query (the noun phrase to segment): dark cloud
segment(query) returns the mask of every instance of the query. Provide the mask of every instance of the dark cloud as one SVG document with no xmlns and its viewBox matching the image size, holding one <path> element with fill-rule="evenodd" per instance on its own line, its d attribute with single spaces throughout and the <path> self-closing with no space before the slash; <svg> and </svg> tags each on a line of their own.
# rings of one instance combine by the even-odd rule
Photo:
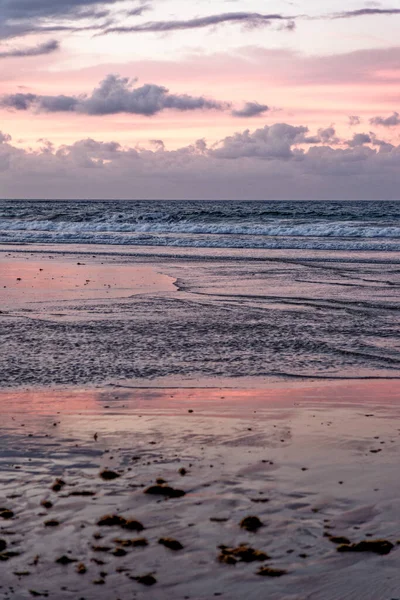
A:
<svg viewBox="0 0 400 600">
<path fill-rule="evenodd" d="M 400 14 L 400 9 L 395 9 L 373 8 L 364 8 L 360 9 L 351 11 L 344 11 L 336 14 L 332 17 L 335 19 L 340 19 L 358 17 L 366 16 L 387 15 L 395 15 Z"/>
<path fill-rule="evenodd" d="M 23 20 L 35 18 L 49 18 L 71 16 L 76 16 L 83 12 L 84 14 L 96 12 L 99 6 L 104 6 L 114 4 L 117 0 L 26 0 L 0 0 L 0 13 L 3 20 Z"/>
<path fill-rule="evenodd" d="M 42 112 L 73 112 L 91 115 L 107 115 L 125 113 L 151 116 L 167 109 L 174 109 L 180 111 L 189 111 L 201 109 L 214 110 L 226 110 L 231 105 L 200 96 L 192 96 L 185 94 L 171 94 L 167 88 L 153 84 L 146 84 L 140 87 L 134 87 L 136 82 L 116 75 L 108 75 L 89 96 L 39 95 L 28 93 L 19 93 L 0 97 L 0 106 L 10 109 L 25 110 L 33 109 Z"/>
<path fill-rule="evenodd" d="M 56 51 L 60 48 L 59 42 L 55 40 L 50 41 L 31 47 L 21 48 L 17 48 L 4 50 L 0 50 L 0 59 L 4 58 L 25 57 L 30 57 L 50 54 Z"/>
<path fill-rule="evenodd" d="M 153 21 L 131 26 L 130 25 L 113 27 L 106 29 L 104 33 L 135 33 L 158 32 L 165 32 L 205 28 L 226 23 L 239 23 L 251 27 L 256 27 L 269 26 L 275 21 L 279 22 L 291 30 L 294 26 L 293 18 L 278 14 L 263 14 L 251 12 L 230 12 L 185 20 Z"/>
<path fill-rule="evenodd" d="M 91 27 L 95 29 L 110 26 L 111 20 L 104 21 L 109 15 L 109 9 L 119 2 L 131 3 L 131 0 L 0 0 L 0 39 L 11 38 L 37 32 L 50 31 L 58 31 L 60 26 L 63 30 L 75 30 L 76 26 L 69 24 L 74 21 L 92 20 Z"/>
<path fill-rule="evenodd" d="M 239 118 L 246 117 L 253 117 L 261 115 L 269 110 L 269 106 L 262 104 L 257 103 L 259 102 L 247 102 L 242 109 L 232 111 L 232 115 Z"/>
<path fill-rule="evenodd" d="M 400 125 L 400 115 L 398 112 L 394 112 L 393 114 L 388 117 L 384 118 L 380 116 L 375 117 L 371 119 L 370 120 L 370 124 L 375 125 L 383 126 L 386 127 L 390 127 Z"/>
</svg>

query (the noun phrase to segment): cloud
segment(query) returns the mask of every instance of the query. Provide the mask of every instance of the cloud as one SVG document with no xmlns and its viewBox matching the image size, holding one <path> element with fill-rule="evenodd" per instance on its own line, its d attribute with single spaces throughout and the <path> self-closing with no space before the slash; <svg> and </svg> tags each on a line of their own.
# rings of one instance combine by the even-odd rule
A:
<svg viewBox="0 0 400 600">
<path fill-rule="evenodd" d="M 217 146 L 208 147 L 205 140 L 198 140 L 192 144 L 172 151 L 166 149 L 161 140 L 157 140 L 154 149 L 123 147 L 117 142 L 103 142 L 87 138 L 58 148 L 46 141 L 38 151 L 27 150 L 12 144 L 8 135 L 0 134 L 0 195 L 5 198 L 83 198 L 164 198 L 247 199 L 251 196 L 255 199 L 397 199 L 400 186 L 400 146 L 394 146 L 380 140 L 372 133 L 365 135 L 370 137 L 371 143 L 361 143 L 350 146 L 343 143 L 338 147 L 324 144 L 306 144 L 305 139 L 318 136 L 310 136 L 308 127 L 304 125 L 294 127 L 284 123 L 277 123 L 268 128 L 239 132 L 221 140 Z"/>
<path fill-rule="evenodd" d="M 244 117 L 252 117 L 259 116 L 263 114 L 269 110 L 269 106 L 262 104 L 257 103 L 259 102 L 247 102 L 242 109 L 232 111 L 232 115 L 239 118 Z"/>
<path fill-rule="evenodd" d="M 400 125 L 400 115 L 398 112 L 394 112 L 390 117 L 384 118 L 379 116 L 373 117 L 375 118 L 370 119 L 370 124 L 375 125 L 383 126 L 386 127 L 390 127 Z"/>
<path fill-rule="evenodd" d="M 303 137 L 302 143 L 309 144 L 320 144 L 318 143 L 326 144 L 330 143 L 331 144 L 338 144 L 340 141 L 336 135 L 336 131 L 334 127 L 330 125 L 330 127 L 318 129 L 317 135 L 311 136 L 307 136 Z"/>
<path fill-rule="evenodd" d="M 226 159 L 236 159 L 242 157 L 246 157 L 268 159 L 288 159 L 293 157 L 293 145 L 304 142 L 305 136 L 308 132 L 308 128 L 303 126 L 297 127 L 283 123 L 278 123 L 271 126 L 266 126 L 251 133 L 249 129 L 241 133 L 236 133 L 232 136 L 227 137 L 215 148 L 211 152 L 213 156 Z"/>
<path fill-rule="evenodd" d="M 0 50 L 0 59 L 8 58 L 21 57 L 30 57 L 50 54 L 56 51 L 60 48 L 59 42 L 55 40 L 50 41 L 31 47 L 21 48 L 17 48 L 5 50 Z"/>
<path fill-rule="evenodd" d="M 356 115 L 352 115 L 350 116 L 349 117 L 349 125 L 352 126 L 356 126 L 360 124 L 362 122 L 360 117 Z"/>
<path fill-rule="evenodd" d="M 11 137 L 9 134 L 6 134 L 1 131 L 0 132 L 0 144 L 6 143 L 10 142 L 12 138 Z"/>
<path fill-rule="evenodd" d="M 172 109 L 180 111 L 207 110 L 226 110 L 231 105 L 200 96 L 192 96 L 185 94 L 171 94 L 167 88 L 153 84 L 146 84 L 140 87 L 134 87 L 137 81 L 111 74 L 109 74 L 89 96 L 41 95 L 29 93 L 17 93 L 0 97 L 0 107 L 18 110 L 24 110 L 34 109 L 40 112 L 73 112 L 90 115 L 107 115 L 125 113 L 151 116 L 167 109 Z"/>
<path fill-rule="evenodd" d="M 280 159 L 284 160 L 298 157 L 299 153 L 297 146 L 306 145 L 330 144 L 337 145 L 340 141 L 333 126 L 326 128 L 320 128 L 316 135 L 309 135 L 309 129 L 305 126 L 294 126 L 284 123 L 277 123 L 270 126 L 265 126 L 252 132 L 249 130 L 227 137 L 218 145 L 212 151 L 213 155 L 220 158 L 231 159 L 236 159 L 240 157 L 247 157 L 267 159 Z"/>
<path fill-rule="evenodd" d="M 389 15 L 396 15 L 400 14 L 400 9 L 367 8 L 360 9 L 351 11 L 344 11 L 336 14 L 331 18 L 337 19 L 341 19 L 359 17 L 366 16 Z"/>
<path fill-rule="evenodd" d="M 230 12 L 185 20 L 153 21 L 131 26 L 123 26 L 111 27 L 105 30 L 104 33 L 138 33 L 161 32 L 167 32 L 183 30 L 197 29 L 220 25 L 226 23 L 240 23 L 249 27 L 262 27 L 271 25 L 275 21 L 279 22 L 290 31 L 294 28 L 294 21 L 292 17 L 288 17 L 280 14 L 265 14 L 250 12 Z"/>
<path fill-rule="evenodd" d="M 352 148 L 355 148 L 372 142 L 372 139 L 370 134 L 362 133 L 357 133 L 355 134 L 354 134 L 352 139 L 347 142 L 347 145 Z"/>
<path fill-rule="evenodd" d="M 0 0 L 0 39 L 10 38 L 37 32 L 45 32 L 61 30 L 73 30 L 77 28 L 71 22 L 76 21 L 93 20 L 92 26 L 96 28 L 101 25 L 97 21 L 108 17 L 110 8 L 120 2 L 130 3 L 132 0 Z M 110 25 L 110 21 L 101 23 L 102 28 Z"/>
</svg>

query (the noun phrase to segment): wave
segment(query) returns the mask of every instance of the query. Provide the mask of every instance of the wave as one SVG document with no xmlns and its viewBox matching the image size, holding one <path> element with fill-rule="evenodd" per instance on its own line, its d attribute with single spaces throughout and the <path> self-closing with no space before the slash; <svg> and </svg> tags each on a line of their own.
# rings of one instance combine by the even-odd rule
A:
<svg viewBox="0 0 400 600">
<path fill-rule="evenodd" d="M 238 223 L 234 224 L 216 223 L 194 223 L 190 221 L 184 221 L 171 223 L 165 222 L 137 222 L 131 223 L 112 220 L 99 222 L 76 222 L 40 220 L 12 220 L 0 219 L 0 235 L 9 232 L 51 232 L 78 236 L 82 234 L 123 233 L 183 234 L 259 236 L 282 237 L 365 238 L 383 238 L 400 239 L 400 226 L 392 225 L 383 226 L 372 224 L 345 222 L 313 222 L 293 224 L 281 223 L 262 224 L 258 223 Z"/>
<path fill-rule="evenodd" d="M 46 232 L 32 230 L 23 232 L 19 231 L 0 232 L 0 243 L 5 244 L 77 244 L 100 245 L 191 248 L 220 248 L 243 249 L 284 249 L 340 251 L 375 251 L 400 252 L 400 240 L 370 238 L 364 239 L 351 238 L 293 237 L 283 237 L 216 235 L 172 235 L 101 232 L 72 232 L 64 230 Z"/>
</svg>

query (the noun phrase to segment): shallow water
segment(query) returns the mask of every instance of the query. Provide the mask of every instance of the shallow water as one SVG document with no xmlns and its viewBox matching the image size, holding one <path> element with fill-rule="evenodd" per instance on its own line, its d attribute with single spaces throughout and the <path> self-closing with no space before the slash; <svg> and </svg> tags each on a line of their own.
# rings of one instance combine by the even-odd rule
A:
<svg viewBox="0 0 400 600">
<path fill-rule="evenodd" d="M 146 248 L 110 253 L 104 247 L 87 249 L 74 246 L 68 253 L 60 246 L 43 251 L 32 245 L 16 252 L 3 248 L 0 275 L 1 337 L 0 386 L 38 385 L 68 385 L 155 382 L 168 378 L 185 382 L 214 379 L 335 378 L 400 377 L 400 256 L 396 253 L 326 253 L 318 251 L 251 251 L 239 256 L 226 249 L 204 256 L 197 250 L 171 255 L 168 248 L 151 255 Z"/>
</svg>

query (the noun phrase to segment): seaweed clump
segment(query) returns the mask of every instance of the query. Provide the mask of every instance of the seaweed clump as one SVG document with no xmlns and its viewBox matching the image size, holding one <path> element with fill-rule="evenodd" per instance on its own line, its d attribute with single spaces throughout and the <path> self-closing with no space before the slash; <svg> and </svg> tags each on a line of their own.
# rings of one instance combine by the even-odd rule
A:
<svg viewBox="0 0 400 600">
<path fill-rule="evenodd" d="M 257 575 L 263 576 L 266 577 L 280 577 L 288 573 L 286 570 L 281 569 L 277 569 L 265 566 L 263 566 L 257 571 Z"/>
<path fill-rule="evenodd" d="M 386 540 L 364 540 L 358 543 L 348 544 L 344 544 L 340 545 L 337 549 L 338 552 L 372 552 L 381 555 L 385 555 L 389 554 L 394 547 L 392 543 Z"/>
<path fill-rule="evenodd" d="M 98 526 L 107 526 L 109 527 L 114 526 L 118 526 L 124 529 L 139 532 L 144 530 L 144 526 L 138 521 L 134 519 L 128 519 L 119 515 L 104 515 L 97 523 Z"/>
<path fill-rule="evenodd" d="M 151 574 L 147 574 L 147 575 L 133 577 L 131 578 L 135 580 L 139 583 L 146 586 L 151 586 L 157 583 L 157 581 L 155 577 Z"/>
<path fill-rule="evenodd" d="M 186 492 L 182 490 L 176 489 L 164 484 L 158 484 L 149 487 L 144 490 L 145 494 L 162 496 L 166 498 L 179 498 L 185 496 Z"/>
<path fill-rule="evenodd" d="M 177 540 L 170 538 L 160 538 L 158 542 L 160 544 L 165 546 L 165 547 L 170 549 L 176 551 L 182 550 L 184 548 L 182 544 Z"/>
<path fill-rule="evenodd" d="M 258 517 L 254 516 L 249 516 L 245 518 L 240 522 L 240 527 L 250 532 L 257 532 L 257 530 L 263 526 L 263 524 Z"/>
<path fill-rule="evenodd" d="M 261 551 L 252 548 L 245 544 L 241 544 L 241 545 L 235 548 L 222 545 L 218 547 L 221 551 L 218 557 L 219 562 L 226 564 L 234 565 L 238 562 L 243 562 L 248 563 L 252 562 L 269 560 L 270 558 L 267 554 Z"/>
<path fill-rule="evenodd" d="M 108 481 L 114 480 L 120 477 L 120 474 L 114 471 L 107 469 L 106 469 L 101 472 L 100 471 L 100 476 L 103 480 Z"/>
</svg>

